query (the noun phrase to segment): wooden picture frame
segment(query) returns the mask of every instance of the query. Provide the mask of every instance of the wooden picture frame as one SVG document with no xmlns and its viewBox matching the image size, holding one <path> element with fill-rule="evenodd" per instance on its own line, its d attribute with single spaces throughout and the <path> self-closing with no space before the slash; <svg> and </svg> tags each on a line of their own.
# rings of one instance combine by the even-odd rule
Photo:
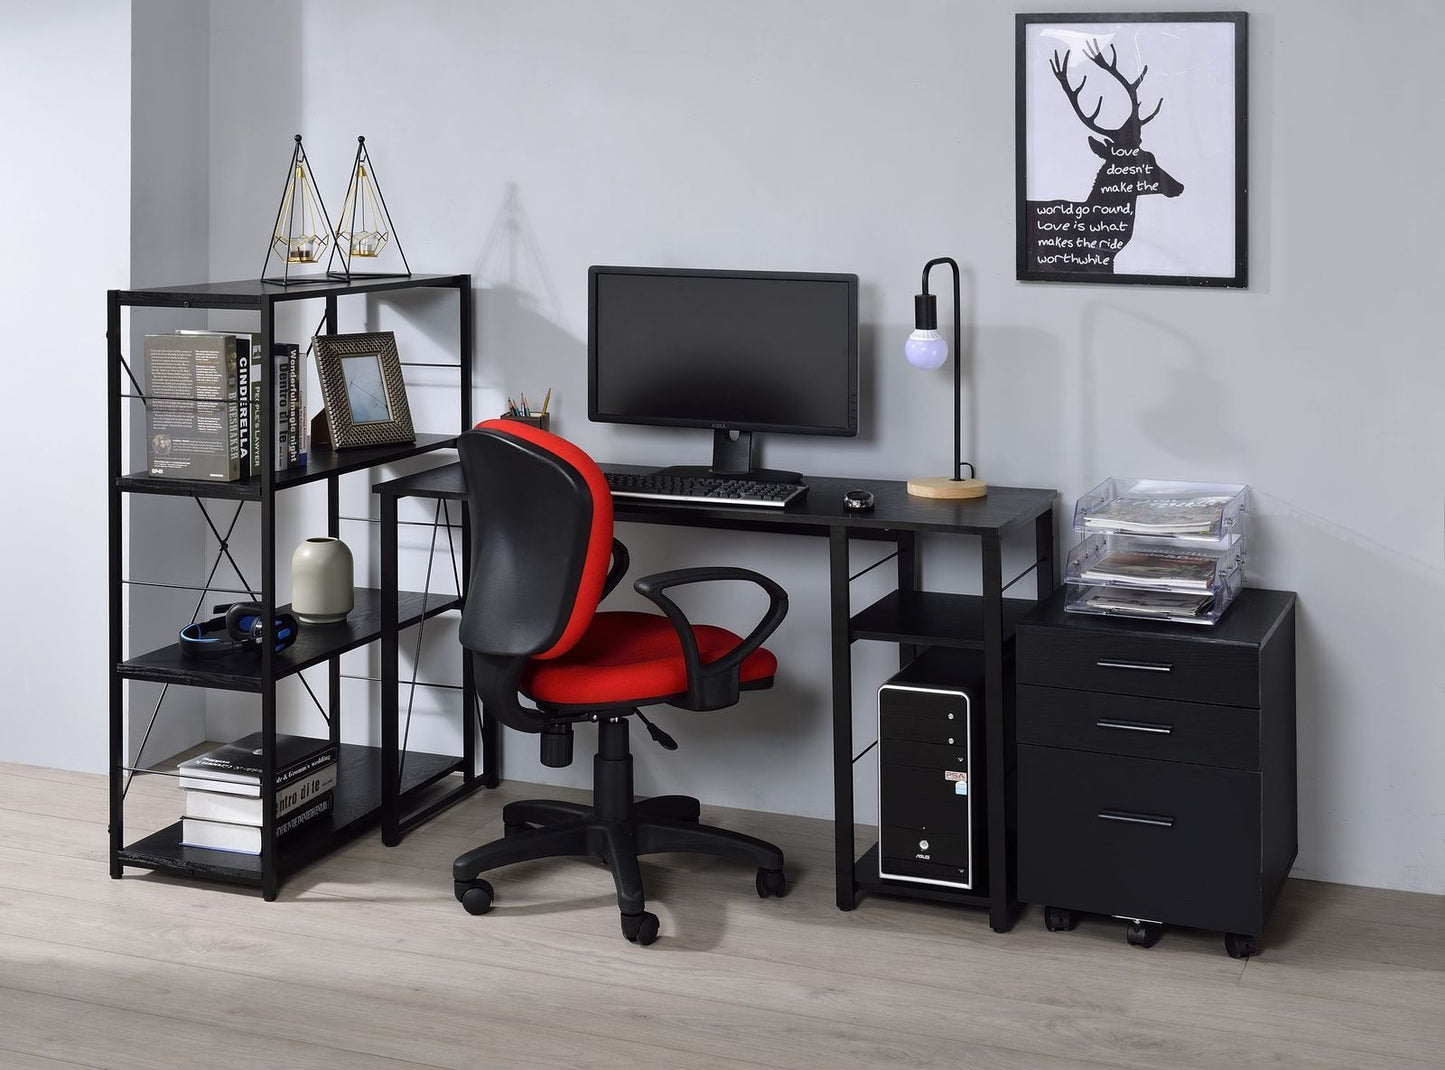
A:
<svg viewBox="0 0 1445 1070">
<path fill-rule="evenodd" d="M 313 339 L 330 447 L 337 450 L 416 441 L 394 334 L 389 332 L 357 334 L 323 334 Z"/>
<path fill-rule="evenodd" d="M 1016 270 L 1019 281 L 1247 287 L 1247 13 L 1235 12 L 1016 14 Z"/>
</svg>

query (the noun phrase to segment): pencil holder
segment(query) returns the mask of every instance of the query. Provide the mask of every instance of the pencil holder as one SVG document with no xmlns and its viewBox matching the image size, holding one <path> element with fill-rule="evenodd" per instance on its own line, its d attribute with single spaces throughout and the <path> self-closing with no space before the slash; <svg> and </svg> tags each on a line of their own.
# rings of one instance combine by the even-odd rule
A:
<svg viewBox="0 0 1445 1070">
<path fill-rule="evenodd" d="M 501 415 L 501 419 L 527 424 L 542 430 L 549 430 L 549 413 L 532 412 L 525 415 L 517 415 L 506 413 Z"/>
</svg>

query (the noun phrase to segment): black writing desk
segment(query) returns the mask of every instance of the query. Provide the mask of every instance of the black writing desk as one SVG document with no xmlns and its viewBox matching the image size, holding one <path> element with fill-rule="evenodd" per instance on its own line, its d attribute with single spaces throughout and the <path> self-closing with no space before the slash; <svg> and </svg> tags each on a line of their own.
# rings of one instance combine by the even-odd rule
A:
<svg viewBox="0 0 1445 1070">
<path fill-rule="evenodd" d="M 838 907 L 852 910 L 860 892 L 884 893 L 988 907 L 991 925 L 1001 932 L 1011 925 L 1015 899 L 1009 768 L 1011 731 L 1005 711 L 1005 652 L 1012 642 L 1015 622 L 1036 599 L 1002 597 L 1005 589 L 1033 569 L 1037 600 L 1050 596 L 1056 585 L 1053 508 L 1056 491 L 993 486 L 982 500 L 950 501 L 910 497 L 903 481 L 806 477 L 809 494 L 786 509 L 614 500 L 617 522 L 826 536 L 829 546 L 836 886 Z M 985 663 L 985 728 L 987 767 L 988 866 L 986 894 L 880 879 L 875 847 L 855 860 L 851 643 L 858 640 L 888 641 L 900 645 L 900 664 L 906 664 L 922 646 L 981 649 Z M 460 502 L 465 496 L 459 463 L 379 483 L 382 611 L 381 662 L 384 843 L 397 843 L 403 831 L 474 789 L 498 783 L 498 730 L 484 709 L 481 717 L 482 771 L 474 769 L 474 696 L 469 659 L 462 659 L 465 724 L 464 783 L 445 798 L 405 817 L 399 811 L 399 652 L 397 618 L 398 500 L 407 496 Z M 921 591 L 920 533 L 978 538 L 981 550 L 981 595 L 961 595 Z M 856 613 L 851 608 L 849 546 L 851 540 L 883 541 L 896 545 L 897 590 Z M 1016 534 L 1032 535 L 1034 555 L 1031 568 L 1005 582 L 1002 570 L 1001 540 Z M 845 490 L 871 490 L 876 500 L 872 512 L 853 512 L 842 505 Z M 609 471 L 646 472 L 642 466 L 603 465 Z M 462 561 L 468 560 L 469 534 L 462 524 Z"/>
</svg>

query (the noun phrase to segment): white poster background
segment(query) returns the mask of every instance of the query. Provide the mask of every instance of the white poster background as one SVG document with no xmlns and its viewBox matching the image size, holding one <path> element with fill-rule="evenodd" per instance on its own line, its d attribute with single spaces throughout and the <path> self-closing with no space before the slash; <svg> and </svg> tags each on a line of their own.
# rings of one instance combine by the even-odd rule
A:
<svg viewBox="0 0 1445 1070">
<path fill-rule="evenodd" d="M 1087 139 L 1094 135 L 1080 120 L 1051 70 L 1051 56 L 1068 52 L 1068 74 L 1073 87 L 1088 75 L 1078 103 L 1087 116 L 1102 96 L 1104 102 L 1095 124 L 1110 130 L 1122 126 L 1130 111 L 1125 87 L 1086 57 L 1085 46 L 1095 40 L 1108 61 L 1111 45 L 1117 49 L 1119 72 L 1132 82 L 1147 63 L 1148 73 L 1138 90 L 1141 117 L 1148 116 L 1162 96 L 1160 112 L 1143 129 L 1141 147 L 1154 154 L 1157 165 L 1185 187 L 1179 197 L 1139 196 L 1132 238 L 1114 259 L 1114 275 L 1174 275 L 1229 278 L 1235 275 L 1235 26 L 1233 22 L 1155 23 L 1032 23 L 1025 26 L 1024 56 L 1026 97 L 1026 199 L 1086 201 L 1103 161 L 1092 152 Z"/>
</svg>

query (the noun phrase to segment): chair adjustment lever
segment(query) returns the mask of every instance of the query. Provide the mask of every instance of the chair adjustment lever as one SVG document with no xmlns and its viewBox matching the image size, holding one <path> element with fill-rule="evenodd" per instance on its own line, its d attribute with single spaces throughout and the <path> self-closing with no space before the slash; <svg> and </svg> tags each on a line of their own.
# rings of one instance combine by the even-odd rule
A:
<svg viewBox="0 0 1445 1070">
<path fill-rule="evenodd" d="M 667 751 L 674 751 L 678 749 L 678 744 L 675 739 L 654 724 L 639 710 L 636 714 L 645 725 L 652 739 Z"/>
</svg>

